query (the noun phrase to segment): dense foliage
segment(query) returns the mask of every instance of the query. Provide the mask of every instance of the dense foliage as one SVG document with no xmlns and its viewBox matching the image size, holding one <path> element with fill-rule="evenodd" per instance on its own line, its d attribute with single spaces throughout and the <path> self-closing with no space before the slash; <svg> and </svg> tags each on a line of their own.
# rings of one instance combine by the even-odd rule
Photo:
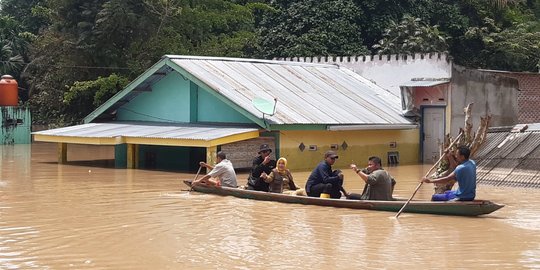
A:
<svg viewBox="0 0 540 270">
<path fill-rule="evenodd" d="M 448 38 L 441 34 L 437 26 L 428 26 L 422 23 L 420 18 L 416 18 L 406 14 L 403 19 L 399 24 L 392 21 L 389 26 L 383 34 L 383 39 L 380 40 L 378 44 L 373 45 L 373 49 L 377 49 L 377 54 L 409 54 L 420 53 L 441 52 L 446 51 L 448 46 L 446 40 Z"/>
<path fill-rule="evenodd" d="M 76 121 L 83 118 L 90 113 L 97 107 L 104 103 L 115 94 L 123 89 L 128 83 L 128 79 L 113 73 L 113 74 L 107 77 L 99 77 L 95 80 L 91 81 L 76 81 L 64 94 L 63 102 L 66 106 L 67 110 L 66 120 Z"/>
<path fill-rule="evenodd" d="M 466 67 L 535 72 L 540 68 L 540 0 L 278 0 L 0 0 L 0 70 L 16 77 L 22 89 L 20 95 L 25 103 L 32 109 L 34 121 L 38 123 L 72 124 L 78 122 L 89 112 L 98 106 L 165 54 L 178 54 L 264 58 L 297 56 L 352 55 L 386 53 L 407 53 L 447 51 L 457 63 Z"/>
</svg>

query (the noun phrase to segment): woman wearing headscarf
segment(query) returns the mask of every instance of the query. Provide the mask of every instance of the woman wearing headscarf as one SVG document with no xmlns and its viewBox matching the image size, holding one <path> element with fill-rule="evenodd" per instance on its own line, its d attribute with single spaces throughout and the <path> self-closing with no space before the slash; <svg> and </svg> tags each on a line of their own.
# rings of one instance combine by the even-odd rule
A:
<svg viewBox="0 0 540 270">
<path fill-rule="evenodd" d="M 269 184 L 269 192 L 289 194 L 290 195 L 306 196 L 305 190 L 297 187 L 296 186 L 293 180 L 293 177 L 289 169 L 287 169 L 287 162 L 286 158 L 282 157 L 278 159 L 276 168 L 271 171 L 269 175 L 264 174 L 266 173 L 261 174 L 261 178 L 263 178 L 265 182 Z"/>
</svg>

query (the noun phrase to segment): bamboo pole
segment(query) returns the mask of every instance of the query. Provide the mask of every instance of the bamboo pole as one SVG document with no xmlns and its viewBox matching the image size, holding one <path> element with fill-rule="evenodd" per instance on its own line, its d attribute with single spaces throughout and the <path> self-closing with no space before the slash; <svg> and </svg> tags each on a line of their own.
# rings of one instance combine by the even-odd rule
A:
<svg viewBox="0 0 540 270">
<path fill-rule="evenodd" d="M 421 181 L 417 186 L 412 195 L 411 196 L 401 208 L 396 215 L 395 218 L 398 218 L 401 213 L 406 207 L 413 198 L 423 183 L 423 181 Z M 425 175 L 424 178 L 428 177 L 433 169 L 439 164 L 444 157 L 446 155 L 442 154 L 444 155 L 441 155 L 437 162 L 431 167 Z M 446 149 L 444 152 L 445 153 L 450 149 L 452 148 L 455 143 L 459 141 L 460 137 L 464 134 L 461 132 Z"/>
</svg>

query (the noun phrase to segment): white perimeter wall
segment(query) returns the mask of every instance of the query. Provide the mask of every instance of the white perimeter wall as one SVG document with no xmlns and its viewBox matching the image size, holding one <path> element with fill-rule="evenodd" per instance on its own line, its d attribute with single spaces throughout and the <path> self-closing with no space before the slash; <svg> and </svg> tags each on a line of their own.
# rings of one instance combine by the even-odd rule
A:
<svg viewBox="0 0 540 270">
<path fill-rule="evenodd" d="M 399 85 L 416 78 L 430 78 L 437 79 L 446 78 L 450 79 L 452 74 L 452 63 L 446 54 L 416 54 L 414 55 L 402 55 L 362 56 L 340 57 L 304 57 L 282 58 L 276 60 L 281 60 L 301 62 L 308 62 L 326 64 L 335 64 L 350 69 L 393 93 L 399 97 L 401 97 Z"/>
</svg>

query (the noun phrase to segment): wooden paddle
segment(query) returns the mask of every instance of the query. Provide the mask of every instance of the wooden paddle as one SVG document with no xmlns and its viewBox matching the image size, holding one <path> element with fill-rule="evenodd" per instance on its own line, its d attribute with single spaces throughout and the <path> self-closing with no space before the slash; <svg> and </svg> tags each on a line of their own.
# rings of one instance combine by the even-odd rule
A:
<svg viewBox="0 0 540 270">
<path fill-rule="evenodd" d="M 193 189 L 192 183 L 196 180 L 197 180 L 198 177 L 202 168 L 202 166 L 199 166 L 198 170 L 195 177 L 194 178 L 189 185 L 190 187 L 189 191 L 192 191 Z M 184 183 L 186 184 L 190 183 L 186 180 L 184 180 Z"/>
<path fill-rule="evenodd" d="M 433 169 L 441 162 L 444 157 L 446 152 L 457 142 L 464 132 L 462 130 L 458 135 L 446 149 L 438 160 L 428 171 L 423 178 L 427 178 Z M 417 186 L 412 195 L 411 196 L 401 208 L 396 215 L 395 218 L 398 218 L 401 213 L 413 198 L 423 183 L 423 181 L 421 181 Z"/>
</svg>

